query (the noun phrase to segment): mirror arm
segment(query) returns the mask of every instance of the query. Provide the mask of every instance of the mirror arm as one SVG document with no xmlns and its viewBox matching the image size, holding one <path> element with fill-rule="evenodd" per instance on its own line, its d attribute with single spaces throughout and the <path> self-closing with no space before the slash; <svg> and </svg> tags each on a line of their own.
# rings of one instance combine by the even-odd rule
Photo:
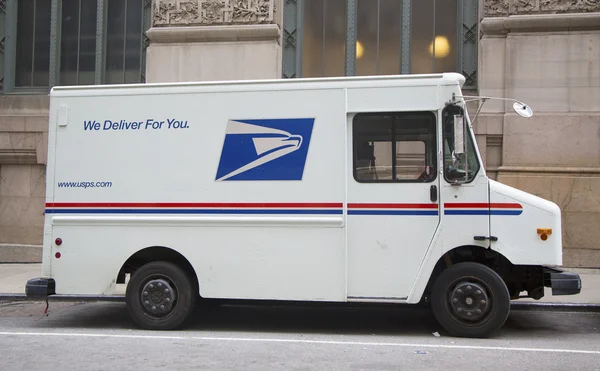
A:
<svg viewBox="0 0 600 371">
<path fill-rule="evenodd" d="M 471 127 L 472 126 L 473 126 L 483 106 L 487 100 L 487 98 L 483 98 L 479 105 L 478 109 L 472 120 L 470 120 Z M 465 103 L 467 103 L 466 101 Z"/>
<path fill-rule="evenodd" d="M 486 100 L 494 100 L 509 101 L 513 102 L 513 109 L 519 116 L 527 118 L 531 117 L 533 114 L 531 107 L 524 103 L 515 99 L 509 98 L 505 98 L 486 96 L 467 96 L 457 95 L 454 93 L 452 93 L 452 100 L 449 104 L 457 103 L 457 99 L 470 99 L 467 101 L 463 101 L 465 102 L 477 100 L 481 100 L 485 103 Z"/>
</svg>

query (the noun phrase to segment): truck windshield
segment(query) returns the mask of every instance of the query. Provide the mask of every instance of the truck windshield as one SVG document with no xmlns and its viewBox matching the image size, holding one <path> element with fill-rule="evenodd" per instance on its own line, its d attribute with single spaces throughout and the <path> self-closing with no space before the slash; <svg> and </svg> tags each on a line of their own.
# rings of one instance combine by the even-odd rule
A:
<svg viewBox="0 0 600 371">
<path fill-rule="evenodd" d="M 444 165 L 444 176 L 447 181 L 451 183 L 460 182 L 471 182 L 479 172 L 480 166 L 471 130 L 465 124 L 465 153 L 461 154 L 456 154 L 454 150 L 454 115 L 466 115 L 462 107 L 455 105 L 449 105 L 442 111 L 443 129 Z"/>
</svg>

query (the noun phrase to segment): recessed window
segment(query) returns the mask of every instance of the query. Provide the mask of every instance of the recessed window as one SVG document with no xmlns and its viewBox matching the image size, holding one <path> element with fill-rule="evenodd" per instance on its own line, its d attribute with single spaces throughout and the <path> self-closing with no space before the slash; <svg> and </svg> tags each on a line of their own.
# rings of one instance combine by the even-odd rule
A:
<svg viewBox="0 0 600 371">
<path fill-rule="evenodd" d="M 141 47 L 143 31 L 141 14 L 142 4 L 142 0 L 112 0 L 108 2 L 107 35 L 106 70 L 106 83 L 132 83 L 139 82 L 140 78 L 141 55 L 142 51 Z"/>
<path fill-rule="evenodd" d="M 282 74 L 284 78 L 307 77 L 394 75 L 403 74 L 422 74 L 446 72 L 458 72 L 466 77 L 465 87 L 471 89 L 476 86 L 478 0 L 450 1 L 430 0 L 299 0 L 295 1 L 284 1 L 283 54 Z"/>
<path fill-rule="evenodd" d="M 18 87 L 43 87 L 48 86 L 49 78 L 50 31 L 50 16 L 51 0 L 18 0 L 17 16 L 17 31 L 14 85 Z"/>
<path fill-rule="evenodd" d="M 303 77 L 320 77 L 343 76 L 345 71 L 346 27 L 346 0 L 305 0 L 304 5 L 303 40 L 302 73 Z"/>
<path fill-rule="evenodd" d="M 144 32 L 150 26 L 151 14 L 150 0 L 71 0 L 7 0 L 5 19 L 10 21 L 6 28 L 6 56 L 14 66 L 5 77 L 0 72 L 0 83 L 5 82 L 0 88 L 9 93 L 12 89 L 45 90 L 51 85 L 82 85 L 144 82 L 144 62 L 146 44 L 144 38 Z M 51 29 L 51 19 L 53 10 L 58 11 L 56 29 Z M 99 20 L 106 20 L 100 23 L 102 33 L 98 28 Z M 50 35 L 56 35 L 55 45 Z"/>
<path fill-rule="evenodd" d="M 394 0 L 358 0 L 357 9 L 357 36 L 356 75 L 380 75 L 399 74 L 401 65 L 401 43 L 402 1 Z"/>
<path fill-rule="evenodd" d="M 452 72 L 457 70 L 457 5 L 455 1 L 448 1 L 420 0 L 412 2 L 412 16 L 411 73 L 420 73 Z"/>
<path fill-rule="evenodd" d="M 95 77 L 96 43 L 96 34 L 97 0 L 62 0 L 62 15 L 60 67 L 60 85 L 74 85 L 93 84 Z"/>
</svg>

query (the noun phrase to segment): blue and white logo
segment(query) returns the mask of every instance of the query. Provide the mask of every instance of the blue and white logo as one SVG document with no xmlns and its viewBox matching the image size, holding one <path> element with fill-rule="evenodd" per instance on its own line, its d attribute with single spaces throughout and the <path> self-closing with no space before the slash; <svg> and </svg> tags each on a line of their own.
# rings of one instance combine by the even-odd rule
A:
<svg viewBox="0 0 600 371">
<path fill-rule="evenodd" d="M 216 181 L 233 180 L 298 180 L 302 179 L 314 122 L 313 118 L 297 118 L 291 119 L 231 120 L 227 122 L 226 133 L 216 177 Z"/>
</svg>

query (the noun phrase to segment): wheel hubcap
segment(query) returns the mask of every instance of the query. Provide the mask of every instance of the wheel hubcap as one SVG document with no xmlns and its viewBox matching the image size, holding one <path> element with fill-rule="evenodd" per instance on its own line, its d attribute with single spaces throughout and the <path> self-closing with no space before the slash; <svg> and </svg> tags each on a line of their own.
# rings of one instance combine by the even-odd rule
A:
<svg viewBox="0 0 600 371">
<path fill-rule="evenodd" d="M 172 310 L 173 304 L 176 298 L 175 292 L 170 284 L 165 279 L 155 279 L 147 282 L 143 288 L 141 294 L 141 300 L 146 311 L 151 314 L 162 315 L 169 313 Z"/>
<path fill-rule="evenodd" d="M 452 308 L 456 316 L 464 320 L 475 321 L 481 319 L 486 313 L 490 305 L 489 298 L 484 288 L 479 284 L 468 282 L 461 282 L 455 287 L 450 296 L 450 300 Z"/>
</svg>

